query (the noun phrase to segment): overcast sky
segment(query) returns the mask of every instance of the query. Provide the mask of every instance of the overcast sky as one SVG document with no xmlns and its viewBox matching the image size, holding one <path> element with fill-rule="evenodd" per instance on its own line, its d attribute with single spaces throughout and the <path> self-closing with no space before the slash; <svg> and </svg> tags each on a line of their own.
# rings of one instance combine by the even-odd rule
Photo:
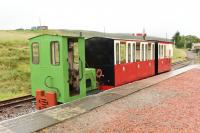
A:
<svg viewBox="0 0 200 133">
<path fill-rule="evenodd" d="M 104 26 L 106 31 L 107 32 L 116 32 L 135 33 L 142 32 L 144 27 L 147 34 L 155 36 L 166 37 L 166 32 L 169 38 L 178 30 L 183 34 L 191 34 L 196 35 L 200 37 L 200 4 L 199 0 L 1 0 L 0 5 L 0 29 L 4 29 L 29 28 L 32 26 L 39 25 L 39 18 L 41 18 L 42 25 L 48 25 L 52 29 L 78 29 L 87 30 L 104 31 Z"/>
</svg>

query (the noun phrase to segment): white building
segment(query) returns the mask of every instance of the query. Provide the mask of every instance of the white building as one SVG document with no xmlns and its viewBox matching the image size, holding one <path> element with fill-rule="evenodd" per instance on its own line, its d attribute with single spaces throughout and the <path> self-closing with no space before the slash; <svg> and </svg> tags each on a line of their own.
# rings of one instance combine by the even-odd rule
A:
<svg viewBox="0 0 200 133">
<path fill-rule="evenodd" d="M 192 43 L 192 47 L 191 50 L 199 50 L 200 48 L 200 43 Z"/>
</svg>

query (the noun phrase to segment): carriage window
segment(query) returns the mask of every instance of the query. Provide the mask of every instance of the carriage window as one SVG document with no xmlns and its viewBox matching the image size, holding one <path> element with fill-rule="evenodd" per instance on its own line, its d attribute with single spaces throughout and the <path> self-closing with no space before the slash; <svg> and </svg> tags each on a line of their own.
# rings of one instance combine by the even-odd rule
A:
<svg viewBox="0 0 200 133">
<path fill-rule="evenodd" d="M 128 62 L 131 62 L 131 45 L 132 44 L 128 43 Z"/>
<path fill-rule="evenodd" d="M 162 50 L 162 45 L 159 45 L 159 58 L 162 58 L 163 48 Z"/>
<path fill-rule="evenodd" d="M 151 43 L 148 43 L 148 60 L 151 60 L 152 58 L 152 47 Z"/>
<path fill-rule="evenodd" d="M 136 59 L 135 56 L 135 51 L 136 53 L 135 49 L 136 51 L 135 44 L 134 42 L 133 45 L 133 49 L 132 47 L 133 54 L 132 52 L 133 58 L 132 56 L 132 60 L 134 63 Z"/>
<path fill-rule="evenodd" d="M 140 43 L 136 43 L 136 61 L 140 61 Z"/>
<path fill-rule="evenodd" d="M 39 44 L 37 43 L 32 43 L 32 63 L 35 64 L 39 64 Z"/>
<path fill-rule="evenodd" d="M 164 58 L 168 57 L 167 56 L 167 52 L 166 45 L 164 45 Z"/>
<path fill-rule="evenodd" d="M 165 57 L 164 56 L 164 45 L 161 45 L 161 58 Z"/>
<path fill-rule="evenodd" d="M 122 63 L 126 63 L 126 45 L 124 44 L 120 44 L 120 61 L 121 65 Z"/>
<path fill-rule="evenodd" d="M 171 50 L 169 48 L 169 57 L 170 59 L 172 55 L 171 54 Z"/>
<path fill-rule="evenodd" d="M 51 42 L 51 64 L 55 65 L 59 65 L 60 63 L 60 58 L 59 51 L 60 53 L 59 48 L 59 43 L 55 41 L 53 42 Z"/>
<path fill-rule="evenodd" d="M 155 44 L 152 44 L 152 59 L 155 59 Z"/>
<path fill-rule="evenodd" d="M 117 64 L 121 63 L 119 61 L 119 43 L 116 43 L 116 64 Z"/>
<path fill-rule="evenodd" d="M 162 45 L 160 45 L 160 58 L 162 58 L 162 54 L 163 48 L 162 50 Z"/>
<path fill-rule="evenodd" d="M 148 44 L 144 44 L 145 50 L 145 60 L 148 60 Z"/>
<path fill-rule="evenodd" d="M 141 53 L 141 61 L 145 61 L 144 51 L 145 49 L 145 45 L 143 44 L 140 45 L 142 46 Z"/>
</svg>

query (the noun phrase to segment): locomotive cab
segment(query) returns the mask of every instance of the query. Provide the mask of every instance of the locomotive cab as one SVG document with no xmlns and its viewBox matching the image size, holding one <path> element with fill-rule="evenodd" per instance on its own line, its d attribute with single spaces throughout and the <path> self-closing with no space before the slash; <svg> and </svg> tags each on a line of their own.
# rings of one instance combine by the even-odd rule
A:
<svg viewBox="0 0 200 133">
<path fill-rule="evenodd" d="M 42 109 L 48 107 L 53 106 L 59 103 L 65 103 L 86 96 L 87 89 L 86 86 L 86 80 L 90 80 L 91 84 L 88 88 L 89 90 L 96 89 L 96 79 L 91 79 L 91 77 L 96 77 L 95 69 L 90 68 L 86 69 L 85 66 L 85 39 L 81 37 L 73 37 L 54 35 L 41 35 L 30 39 L 29 46 L 30 44 L 30 53 L 31 75 L 31 85 L 32 95 L 36 97 L 36 109 Z"/>
</svg>

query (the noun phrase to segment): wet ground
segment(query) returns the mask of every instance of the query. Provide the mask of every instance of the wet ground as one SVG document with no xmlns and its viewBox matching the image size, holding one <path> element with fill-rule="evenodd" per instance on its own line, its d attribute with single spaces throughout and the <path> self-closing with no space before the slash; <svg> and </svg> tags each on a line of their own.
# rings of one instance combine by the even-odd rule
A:
<svg viewBox="0 0 200 133">
<path fill-rule="evenodd" d="M 43 130 L 43 131 L 54 132 L 107 132 L 200 132 L 200 83 L 200 69 L 196 68 L 174 77 L 164 81 L 145 89 L 100 107 L 96 108 L 89 112 L 68 120 Z"/>
</svg>

